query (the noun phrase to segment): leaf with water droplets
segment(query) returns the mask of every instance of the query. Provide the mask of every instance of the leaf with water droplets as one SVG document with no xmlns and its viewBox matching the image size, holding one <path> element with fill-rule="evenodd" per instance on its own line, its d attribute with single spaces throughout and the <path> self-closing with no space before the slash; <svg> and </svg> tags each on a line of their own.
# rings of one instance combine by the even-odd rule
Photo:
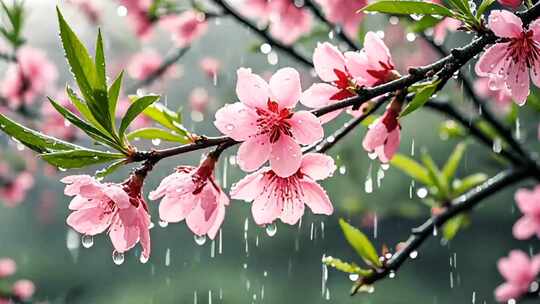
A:
<svg viewBox="0 0 540 304">
<path fill-rule="evenodd" d="M 488 178 L 487 174 L 481 173 L 477 173 L 468 176 L 460 180 L 455 180 L 452 186 L 453 190 L 454 196 L 457 196 L 462 194 L 474 187 L 481 184 L 486 181 Z"/>
<path fill-rule="evenodd" d="M 361 276 L 368 276 L 372 274 L 374 270 L 368 269 L 364 269 L 360 267 L 354 263 L 351 263 L 345 262 L 338 258 L 334 258 L 329 256 L 322 258 L 322 262 L 326 265 L 329 266 L 346 273 L 357 274 Z"/>
<path fill-rule="evenodd" d="M 150 139 L 151 140 L 155 139 L 159 139 L 172 142 L 184 143 L 188 143 L 190 140 L 186 136 L 175 134 L 169 131 L 158 128 L 142 128 L 129 133 L 127 136 L 128 139 L 131 140 L 138 138 Z"/>
<path fill-rule="evenodd" d="M 375 248 L 371 242 L 366 236 L 366 235 L 343 219 L 339 219 L 339 223 L 346 239 L 350 245 L 354 248 L 358 255 L 369 265 L 377 267 L 381 267 L 382 265 L 377 252 Z"/>
<path fill-rule="evenodd" d="M 124 134 L 128 127 L 135 118 L 149 106 L 158 100 L 161 97 L 158 95 L 145 95 L 147 96 L 140 97 L 135 99 L 126 112 L 121 122 L 118 134 L 119 134 L 120 138 L 123 138 Z"/>
<path fill-rule="evenodd" d="M 405 116 L 415 111 L 423 106 L 431 97 L 437 89 L 439 81 L 435 81 L 422 87 L 415 95 L 412 101 L 409 103 L 407 105 L 399 115 L 400 118 Z"/>
<path fill-rule="evenodd" d="M 445 7 L 441 5 L 433 3 L 428 2 L 414 1 L 408 1 L 382 0 L 371 3 L 359 10 L 359 12 L 376 12 L 389 14 L 396 15 L 437 15 L 441 16 L 452 17 L 455 15 L 452 11 Z"/>
<path fill-rule="evenodd" d="M 111 161 L 125 158 L 124 154 L 103 152 L 102 151 L 86 149 L 82 149 L 76 150 L 63 151 L 41 154 L 41 156 L 44 160 L 57 167 L 61 167 L 67 169 L 77 168 L 81 168 L 87 166 Z"/>
<path fill-rule="evenodd" d="M 460 214 L 451 219 L 447 221 L 443 227 L 443 237 L 447 240 L 452 240 L 460 229 L 462 229 L 466 227 L 470 224 L 470 216 L 467 214 Z"/>
</svg>

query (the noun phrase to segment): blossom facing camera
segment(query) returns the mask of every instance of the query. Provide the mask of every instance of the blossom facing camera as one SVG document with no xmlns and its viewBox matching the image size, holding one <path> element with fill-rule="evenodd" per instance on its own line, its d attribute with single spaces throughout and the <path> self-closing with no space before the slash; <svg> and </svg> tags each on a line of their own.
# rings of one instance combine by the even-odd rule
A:
<svg viewBox="0 0 540 304">
<path fill-rule="evenodd" d="M 525 240 L 535 235 L 540 238 L 540 184 L 533 189 L 534 190 L 522 189 L 518 190 L 515 195 L 515 199 L 518 207 L 523 214 L 523 216 L 513 225 L 513 234 L 516 239 Z"/>
<path fill-rule="evenodd" d="M 522 20 L 518 16 L 508 11 L 496 10 L 491 12 L 488 23 L 489 28 L 493 31 L 496 36 L 502 38 L 502 42 L 497 43 L 487 49 L 478 61 L 475 67 L 476 73 L 482 77 L 488 77 L 490 82 L 489 85 L 492 90 L 499 89 L 506 87 L 517 104 L 524 105 L 530 92 L 530 79 L 536 87 L 540 86 L 540 20 L 536 20 L 529 24 L 528 28 L 523 26 Z"/>
<path fill-rule="evenodd" d="M 278 219 L 285 223 L 292 225 L 296 224 L 304 214 L 306 204 L 314 214 L 320 214 L 329 215 L 333 213 L 333 206 L 326 192 L 317 182 L 331 176 L 336 168 L 332 158 L 321 153 L 307 153 L 303 157 L 299 168 L 296 173 L 287 177 L 281 177 L 268 167 L 263 168 L 254 173 L 248 175 L 233 186 L 231 193 L 231 198 L 252 202 L 252 214 L 255 222 L 259 225 L 271 224 Z"/>
<path fill-rule="evenodd" d="M 540 255 L 537 255 L 531 258 L 525 253 L 519 250 L 512 250 L 508 257 L 502 258 L 499 260 L 497 265 L 499 271 L 506 281 L 495 289 L 495 296 L 498 302 L 506 302 L 512 299 L 519 299 L 523 294 L 527 293 L 531 284 L 536 278 L 540 270 Z"/>
<path fill-rule="evenodd" d="M 216 112 L 214 124 L 222 133 L 242 143 L 239 148 L 237 157 L 239 166 L 242 170 L 250 172 L 259 169 L 268 159 L 273 172 L 280 177 L 287 177 L 297 172 L 302 160 L 302 153 L 300 145 L 310 145 L 322 139 L 324 135 L 320 120 L 314 115 L 307 111 L 293 111 L 301 95 L 300 75 L 294 68 L 282 68 L 272 75 L 269 84 L 258 75 L 252 73 L 251 69 L 241 68 L 236 72 L 238 77 L 236 91 L 240 102 L 226 105 Z"/>
<path fill-rule="evenodd" d="M 116 252 L 121 254 L 133 248 L 139 242 L 142 248 L 141 261 L 148 260 L 150 253 L 150 239 L 149 228 L 151 224 L 147 206 L 141 195 L 142 178 L 134 173 L 123 184 L 101 183 L 89 175 L 81 175 L 67 176 L 61 180 L 66 186 L 64 191 L 65 195 L 74 197 L 68 206 L 72 212 L 67 219 L 67 224 L 81 234 L 93 236 L 107 231 Z"/>
<path fill-rule="evenodd" d="M 210 155 L 199 167 L 183 166 L 176 168 L 175 172 L 163 179 L 158 187 L 150 193 L 149 198 L 152 200 L 162 199 L 159 206 L 159 216 L 162 221 L 175 223 L 185 220 L 187 225 L 192 232 L 198 236 L 202 236 L 207 235 L 210 239 L 214 239 L 224 220 L 226 207 L 230 204 L 227 196 L 218 185 L 213 177 L 213 173 L 216 160 Z"/>
<path fill-rule="evenodd" d="M 391 104 L 383 115 L 383 116 L 378 119 L 371 124 L 365 136 L 362 144 L 364 149 L 369 153 L 373 153 L 383 163 L 388 163 L 399 149 L 400 139 L 400 133 L 401 127 L 398 120 L 401 105 L 397 106 L 395 105 L 399 104 L 394 101 Z"/>
</svg>

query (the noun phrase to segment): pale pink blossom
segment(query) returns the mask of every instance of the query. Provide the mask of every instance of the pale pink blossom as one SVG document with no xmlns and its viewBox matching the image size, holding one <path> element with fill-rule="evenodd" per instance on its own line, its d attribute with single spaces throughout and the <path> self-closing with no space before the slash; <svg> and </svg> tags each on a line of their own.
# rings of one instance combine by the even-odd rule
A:
<svg viewBox="0 0 540 304">
<path fill-rule="evenodd" d="M 70 141 L 70 140 L 74 140 L 77 134 L 77 128 L 67 122 L 65 118 L 54 108 L 50 102 L 44 102 L 41 109 L 42 116 L 41 125 L 41 131 L 46 134 L 54 137 Z M 71 112 L 76 113 L 78 112 L 76 108 L 63 91 L 56 96 L 55 101 L 65 108 L 69 109 Z"/>
<path fill-rule="evenodd" d="M 433 28 L 433 39 L 436 44 L 443 44 L 447 34 L 447 32 L 453 32 L 457 30 L 462 24 L 462 22 L 456 19 L 451 18 L 447 17 L 448 18 L 445 18 L 440 22 Z"/>
<path fill-rule="evenodd" d="M 312 16 L 304 9 L 297 7 L 292 0 L 248 0 L 243 3 L 241 10 L 248 16 L 256 18 L 261 22 L 268 23 L 271 35 L 287 45 L 294 43 L 297 39 L 306 34 L 311 30 L 312 22 Z"/>
<path fill-rule="evenodd" d="M 195 40 L 205 34 L 208 28 L 208 23 L 203 13 L 192 11 L 186 11 L 178 15 L 166 16 L 160 19 L 160 25 L 172 34 L 172 38 L 178 47 L 187 47 Z"/>
<path fill-rule="evenodd" d="M 376 155 L 382 163 L 388 163 L 399 149 L 400 139 L 400 131 L 401 127 L 398 120 L 399 110 L 395 108 L 391 105 L 383 115 L 371 124 L 365 136 L 362 144 L 364 149 L 369 153 L 375 153 Z"/>
<path fill-rule="evenodd" d="M 5 278 L 15 274 L 16 270 L 16 264 L 14 260 L 10 258 L 0 258 L 0 278 Z"/>
<path fill-rule="evenodd" d="M 215 78 L 221 68 L 221 63 L 218 59 L 210 57 L 204 57 L 199 63 L 200 67 L 209 78 Z"/>
<path fill-rule="evenodd" d="M 245 177 L 233 186 L 231 193 L 231 198 L 252 202 L 252 214 L 255 222 L 259 225 L 269 224 L 278 219 L 285 223 L 292 225 L 297 223 L 304 213 L 305 205 L 309 207 L 314 214 L 320 214 L 329 215 L 333 213 L 333 206 L 326 192 L 317 182 L 331 176 L 336 168 L 332 158 L 323 154 L 315 153 L 307 153 L 302 158 L 301 165 L 295 173 L 287 177 L 279 177 L 270 167 L 265 167 Z"/>
<path fill-rule="evenodd" d="M 521 106 L 525 103 L 530 91 L 530 77 L 536 86 L 540 86 L 540 20 L 533 21 L 527 28 L 523 26 L 521 19 L 509 11 L 496 10 L 491 12 L 488 23 L 489 28 L 493 31 L 495 35 L 504 39 L 488 48 L 478 61 L 475 67 L 476 73 L 480 76 L 490 78 L 490 88 L 499 88 L 506 87 L 510 92 L 515 102 Z"/>
<path fill-rule="evenodd" d="M 189 96 L 189 102 L 190 106 L 193 111 L 201 112 L 202 113 L 206 111 L 207 107 L 210 102 L 210 98 L 208 93 L 207 90 L 201 87 L 197 87 L 192 90 Z"/>
<path fill-rule="evenodd" d="M 524 294 L 528 292 L 531 283 L 535 280 L 540 270 L 540 255 L 537 255 L 531 258 L 525 253 L 519 250 L 512 250 L 508 257 L 502 258 L 499 260 L 497 265 L 499 271 L 506 281 L 495 289 L 495 296 L 498 302 L 505 302 L 505 303 L 511 299 L 518 299 Z"/>
<path fill-rule="evenodd" d="M 499 112 L 503 112 L 507 111 L 512 103 L 512 98 L 511 94 L 506 87 L 491 89 L 489 85 L 489 78 L 479 78 L 475 80 L 474 85 L 475 92 L 481 97 L 485 99 L 494 103 L 494 109 Z"/>
<path fill-rule="evenodd" d="M 313 56 L 314 67 L 317 74 L 324 83 L 315 83 L 302 94 L 301 99 L 301 103 L 312 108 L 317 108 L 331 104 L 357 95 L 357 91 L 360 87 L 367 86 L 369 87 L 384 83 L 395 78 L 397 73 L 389 51 L 383 41 L 374 32 L 368 32 L 365 37 L 364 44 L 364 48 L 359 52 L 354 52 L 350 51 L 343 54 L 339 51 L 337 47 L 327 42 L 318 45 L 315 50 Z M 321 121 L 326 122 L 336 117 L 341 111 L 339 110 L 322 116 Z"/>
<path fill-rule="evenodd" d="M 327 19 L 333 23 L 341 25 L 341 26 L 347 35 L 352 38 L 356 38 L 359 30 L 359 26 L 365 14 L 357 13 L 357 11 L 367 5 L 368 1 L 364 0 L 318 0 L 324 12 Z"/>
<path fill-rule="evenodd" d="M 34 183 L 34 178 L 32 173 L 24 171 L 14 177 L 12 176 L 8 177 L 8 181 L 0 187 L 0 198 L 4 203 L 8 207 L 14 207 L 18 205 L 23 202 L 26 197 L 27 192 L 33 187 Z"/>
<path fill-rule="evenodd" d="M 150 236 L 149 232 L 150 222 L 150 217 L 147 206 L 141 195 L 142 177 L 133 173 L 123 184 L 101 183 L 89 175 L 77 175 L 65 177 L 61 181 L 67 184 L 64 191 L 65 195 L 74 196 L 68 208 L 73 212 L 67 217 L 67 224 L 81 234 L 93 236 L 107 231 L 116 252 L 124 253 L 140 242 L 142 249 L 141 260 L 147 260 L 150 255 Z"/>
<path fill-rule="evenodd" d="M 120 2 L 123 6 L 127 8 L 128 13 L 127 17 L 129 22 L 138 38 L 142 40 L 147 40 L 151 37 L 152 33 L 152 29 L 155 22 L 155 19 L 150 16 L 149 11 L 153 1 L 151 0 L 120 0 Z"/>
<path fill-rule="evenodd" d="M 83 13 L 88 19 L 88 20 L 94 24 L 97 24 L 100 20 L 100 8 L 97 4 L 97 1 L 89 0 L 68 0 L 68 4 L 69 3 L 73 5 Z"/>
<path fill-rule="evenodd" d="M 532 191 L 524 188 L 517 191 L 515 195 L 516 203 L 523 215 L 513 226 L 513 234 L 515 238 L 522 240 L 527 239 L 534 235 L 540 238 L 540 185 L 537 185 Z"/>
<path fill-rule="evenodd" d="M 29 47 L 22 47 L 17 52 L 17 63 L 10 64 L 6 71 L 5 77 L 2 81 L 0 88 L 0 92 L 4 98 L 8 101 L 8 106 L 12 109 L 17 109 L 22 106 L 27 106 L 33 103 L 38 95 L 46 93 L 54 83 L 57 77 L 57 69 L 42 50 Z"/>
<path fill-rule="evenodd" d="M 516 9 L 521 5 L 523 1 L 521 0 L 498 0 L 498 1 L 501 5 L 515 9 Z"/>
<path fill-rule="evenodd" d="M 216 160 L 213 156 L 208 156 L 199 167 L 183 166 L 176 168 L 175 172 L 163 179 L 158 187 L 150 193 L 149 198 L 155 200 L 162 198 L 159 207 L 159 214 L 162 221 L 175 223 L 185 220 L 187 225 L 192 232 L 198 236 L 203 236 L 207 235 L 210 239 L 214 239 L 224 220 L 225 216 L 225 209 L 229 204 L 229 200 L 227 196 L 221 189 L 214 179 L 213 173 Z"/>
<path fill-rule="evenodd" d="M 130 77 L 140 80 L 144 79 L 156 72 L 160 67 L 163 63 L 163 57 L 156 51 L 152 49 L 146 49 L 132 56 L 127 67 L 127 71 Z M 163 73 L 163 77 L 173 77 L 177 75 L 174 65 L 172 65 Z"/>
<path fill-rule="evenodd" d="M 217 111 L 214 124 L 222 133 L 242 143 L 239 148 L 237 157 L 240 168 L 245 171 L 253 171 L 259 168 L 269 159 L 272 170 L 279 176 L 286 177 L 296 173 L 300 167 L 302 152 L 300 146 L 312 144 L 322 139 L 324 132 L 319 119 L 308 111 L 293 111 L 301 95 L 301 86 L 299 74 L 294 68 L 282 68 L 272 75 L 269 84 L 258 75 L 252 73 L 250 69 L 240 68 L 237 72 L 236 94 L 241 102 L 226 105 Z"/>
<path fill-rule="evenodd" d="M 33 282 L 29 280 L 23 279 L 15 282 L 12 287 L 12 293 L 18 298 L 23 300 L 27 300 L 31 298 L 35 292 L 35 286 Z"/>
</svg>

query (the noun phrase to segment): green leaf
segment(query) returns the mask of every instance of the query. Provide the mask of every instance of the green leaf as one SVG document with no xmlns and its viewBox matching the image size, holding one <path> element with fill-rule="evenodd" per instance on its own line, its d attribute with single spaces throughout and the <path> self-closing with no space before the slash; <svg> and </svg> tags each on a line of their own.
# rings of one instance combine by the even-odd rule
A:
<svg viewBox="0 0 540 304">
<path fill-rule="evenodd" d="M 440 170 L 435 163 L 431 157 L 427 152 L 423 151 L 422 154 L 422 161 L 428 172 L 428 174 L 433 183 L 434 187 L 436 187 L 441 198 L 445 199 L 449 198 L 449 185 L 448 181 L 445 176 Z"/>
<path fill-rule="evenodd" d="M 73 104 L 85 119 L 104 134 L 110 134 L 109 132 L 102 127 L 100 123 L 98 123 L 89 109 L 86 103 L 82 100 L 79 97 L 69 86 L 66 86 L 66 91 L 67 95 Z"/>
<path fill-rule="evenodd" d="M 377 252 L 370 240 L 361 231 L 356 228 L 352 226 L 343 219 L 340 218 L 339 223 L 341 227 L 346 239 L 350 245 L 354 248 L 358 255 L 367 263 L 372 266 L 381 267 L 382 265 Z"/>
<path fill-rule="evenodd" d="M 442 19 L 428 15 L 423 17 L 420 20 L 416 21 L 410 22 L 408 26 L 408 31 L 418 33 L 423 32 L 428 29 L 432 28 L 442 21 Z"/>
<path fill-rule="evenodd" d="M 431 97 L 437 89 L 439 81 L 436 81 L 425 86 L 416 93 L 412 101 L 408 103 L 404 110 L 400 113 L 400 117 L 403 117 L 413 112 L 423 106 Z"/>
<path fill-rule="evenodd" d="M 126 112 L 121 122 L 119 132 L 119 136 L 122 138 L 126 130 L 133 120 L 140 114 L 149 106 L 158 100 L 159 100 L 160 96 L 158 95 L 148 95 L 135 99 Z"/>
<path fill-rule="evenodd" d="M 67 150 L 82 149 L 82 147 L 43 134 L 19 124 L 0 113 L 0 129 L 8 135 L 17 140 L 32 150 L 41 153 L 50 153 L 50 152 Z"/>
<path fill-rule="evenodd" d="M 401 154 L 396 154 L 390 161 L 391 165 L 396 167 L 412 178 L 421 183 L 427 186 L 434 185 L 430 178 L 427 169 L 413 159 Z"/>
<path fill-rule="evenodd" d="M 128 161 L 125 159 L 121 159 L 102 169 L 97 171 L 96 172 L 95 176 L 98 178 L 103 178 L 112 173 L 124 165 Z"/>
<path fill-rule="evenodd" d="M 368 269 L 363 269 L 354 263 L 351 263 L 345 262 L 338 258 L 334 258 L 329 256 L 324 256 L 326 257 L 323 257 L 322 261 L 325 265 L 329 266 L 346 273 L 357 274 L 361 276 L 368 276 L 372 274 L 374 270 Z"/>
<path fill-rule="evenodd" d="M 115 128 L 115 118 L 117 105 L 119 98 L 122 85 L 124 71 L 121 71 L 115 80 L 110 87 L 108 91 L 109 105 L 109 112 L 111 113 L 112 117 L 112 124 L 114 130 Z"/>
<path fill-rule="evenodd" d="M 462 142 L 457 145 L 448 159 L 444 167 L 443 168 L 442 172 L 446 178 L 447 181 L 452 181 L 454 177 L 456 171 L 460 163 L 466 149 L 466 144 Z"/>
<path fill-rule="evenodd" d="M 447 121 L 442 122 L 439 127 L 439 133 L 441 137 L 441 138 L 445 139 L 452 138 L 463 138 L 466 134 L 466 132 L 464 128 L 453 120 L 445 120 Z"/>
<path fill-rule="evenodd" d="M 452 240 L 460 229 L 466 228 L 470 223 L 470 218 L 468 214 L 460 214 L 449 220 L 445 223 L 442 230 L 443 230 L 443 237 L 447 240 Z"/>
<path fill-rule="evenodd" d="M 152 139 L 159 139 L 167 141 L 183 143 L 190 143 L 189 139 L 185 136 L 172 133 L 166 130 L 161 129 L 157 128 L 144 128 L 133 131 L 126 136 L 130 141 L 137 138 Z"/>
<path fill-rule="evenodd" d="M 476 17 L 479 18 L 483 15 L 486 10 L 496 1 L 494 0 L 483 0 L 480 5 L 476 13 Z"/>
<path fill-rule="evenodd" d="M 97 75 L 97 84 L 102 91 L 107 89 L 106 74 L 106 67 L 104 51 L 102 36 L 100 28 L 98 30 L 97 40 L 96 43 L 95 64 Z"/>
<path fill-rule="evenodd" d="M 385 0 L 381 0 L 369 4 L 360 10 L 366 12 L 376 12 L 389 14 L 396 15 L 436 15 L 450 17 L 454 16 L 454 13 L 452 11 L 445 7 L 434 3 L 418 1 L 405 1 Z"/>
<path fill-rule="evenodd" d="M 460 180 L 455 180 L 453 183 L 453 191 L 455 195 L 456 196 L 460 195 L 471 189 L 476 186 L 481 184 L 486 181 L 488 178 L 487 174 L 481 173 L 477 173 L 468 176 Z"/>
<path fill-rule="evenodd" d="M 190 133 L 183 127 L 181 115 L 169 109 L 161 103 L 157 102 L 147 107 L 143 112 L 143 114 L 165 127 L 171 130 L 173 130 L 180 134 L 187 135 Z"/>
<path fill-rule="evenodd" d="M 72 150 L 49 153 L 40 155 L 46 161 L 55 166 L 59 168 L 67 169 L 80 168 L 96 164 L 103 163 L 119 159 L 126 158 L 123 154 L 98 151 L 96 150 L 85 149 L 81 150 Z"/>
</svg>

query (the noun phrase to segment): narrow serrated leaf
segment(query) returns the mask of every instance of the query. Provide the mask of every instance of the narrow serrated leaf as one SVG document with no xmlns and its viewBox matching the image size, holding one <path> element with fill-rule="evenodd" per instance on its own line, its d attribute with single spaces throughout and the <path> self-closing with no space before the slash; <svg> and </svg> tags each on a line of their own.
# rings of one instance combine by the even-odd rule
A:
<svg viewBox="0 0 540 304">
<path fill-rule="evenodd" d="M 481 173 L 477 173 L 468 176 L 460 180 L 455 180 L 453 184 L 453 190 L 454 196 L 457 196 L 462 194 L 476 186 L 481 184 L 486 181 L 488 178 L 487 174 Z"/>
<path fill-rule="evenodd" d="M 339 223 L 346 239 L 348 242 L 363 260 L 370 265 L 377 267 L 381 267 L 382 265 L 377 252 L 370 240 L 359 230 L 351 225 L 346 221 L 340 218 Z"/>
<path fill-rule="evenodd" d="M 44 160 L 57 167 L 67 169 L 81 168 L 86 166 L 108 162 L 119 159 L 125 158 L 124 154 L 115 153 L 111 153 L 94 150 L 86 149 L 81 150 L 73 150 L 56 152 L 44 154 L 41 154 L 41 156 Z"/>
<path fill-rule="evenodd" d="M 346 273 L 354 274 L 358 274 L 363 277 L 371 275 L 374 271 L 370 269 L 364 269 L 360 267 L 354 263 L 350 263 L 342 261 L 341 259 L 327 256 L 328 257 L 323 257 L 322 261 L 325 265 L 329 266 Z"/>
<path fill-rule="evenodd" d="M 439 82 L 435 82 L 429 84 L 425 86 L 416 93 L 412 101 L 408 103 L 404 110 L 400 113 L 400 117 L 403 117 L 415 111 L 421 107 L 429 100 L 436 90 Z"/>
<path fill-rule="evenodd" d="M 130 140 L 138 138 L 148 139 L 152 140 L 153 139 L 159 139 L 167 141 L 182 143 L 190 143 L 189 139 L 185 136 L 172 133 L 169 131 L 157 128 L 143 128 L 134 131 L 128 134 L 127 137 Z"/>
<path fill-rule="evenodd" d="M 447 181 L 452 181 L 455 175 L 455 173 L 460 163 L 466 149 L 466 144 L 462 142 L 457 145 L 456 146 L 451 154 L 443 168 L 442 172 L 446 178 Z"/>
<path fill-rule="evenodd" d="M 97 171 L 96 172 L 95 176 L 98 178 L 103 178 L 106 176 L 111 174 L 115 171 L 122 167 L 127 161 L 126 159 L 122 159 L 120 160 L 115 162 L 104 168 Z"/>
<path fill-rule="evenodd" d="M 426 168 L 417 162 L 413 159 L 407 156 L 401 154 L 397 154 L 391 159 L 390 164 L 395 167 L 396 167 L 412 178 L 421 183 L 427 186 L 431 186 L 433 184 L 430 178 Z"/>
<path fill-rule="evenodd" d="M 396 15 L 436 15 L 450 17 L 454 16 L 453 12 L 447 8 L 441 5 L 429 2 L 415 1 L 408 1 L 382 0 L 371 3 L 359 10 L 365 12 L 376 12 L 389 14 Z"/>
<path fill-rule="evenodd" d="M 148 95 L 136 99 L 130 106 L 126 112 L 121 122 L 118 135 L 122 138 L 123 137 L 128 127 L 135 118 L 140 114 L 149 106 L 153 103 L 160 99 L 160 95 Z"/>
</svg>

